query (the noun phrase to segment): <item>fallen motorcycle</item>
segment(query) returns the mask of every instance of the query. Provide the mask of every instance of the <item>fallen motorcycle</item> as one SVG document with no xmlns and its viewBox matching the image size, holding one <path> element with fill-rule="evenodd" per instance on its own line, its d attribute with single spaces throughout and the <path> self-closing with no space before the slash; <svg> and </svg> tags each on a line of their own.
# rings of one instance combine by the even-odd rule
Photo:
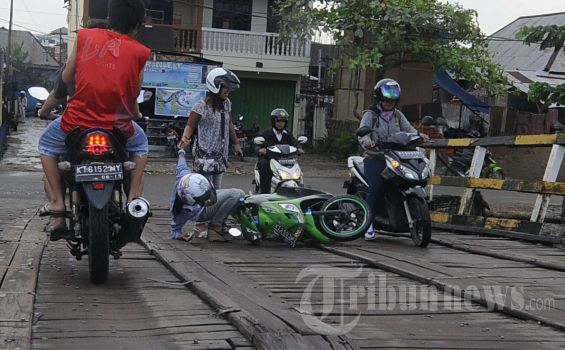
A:
<svg viewBox="0 0 565 350">
<path fill-rule="evenodd" d="M 257 245 L 264 241 L 279 241 L 286 242 L 290 247 L 294 247 L 299 240 L 309 240 L 320 243 L 329 243 L 333 240 L 340 241 L 348 241 L 356 239 L 362 235 L 370 225 L 369 218 L 369 208 L 366 202 L 361 198 L 347 195 L 335 196 L 326 192 L 299 187 L 293 188 L 282 187 L 276 193 L 251 195 L 241 199 L 240 204 L 234 211 L 232 215 L 239 224 L 241 229 L 233 227 L 227 231 L 234 237 L 241 237 Z"/>
</svg>

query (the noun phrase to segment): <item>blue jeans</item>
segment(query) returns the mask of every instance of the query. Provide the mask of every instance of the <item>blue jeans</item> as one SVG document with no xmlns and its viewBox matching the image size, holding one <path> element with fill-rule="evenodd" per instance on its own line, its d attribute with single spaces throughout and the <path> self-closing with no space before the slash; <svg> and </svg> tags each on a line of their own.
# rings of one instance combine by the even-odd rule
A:
<svg viewBox="0 0 565 350">
<path fill-rule="evenodd" d="M 364 158 L 364 169 L 365 177 L 369 186 L 369 192 L 367 198 L 367 202 L 371 210 L 373 216 L 370 221 L 372 222 L 375 215 L 378 216 L 386 216 L 386 209 L 384 203 L 384 196 L 385 190 L 384 185 L 384 180 L 381 175 L 382 171 L 386 169 L 386 164 L 385 160 L 377 159 L 372 159 Z"/>
<path fill-rule="evenodd" d="M 42 155 L 53 157 L 57 157 L 65 154 L 66 150 L 65 142 L 66 134 L 61 127 L 61 116 L 51 121 L 39 139 L 38 150 L 41 156 Z M 135 131 L 134 135 L 128 139 L 125 146 L 125 150 L 132 156 L 146 156 L 148 153 L 148 140 L 142 128 L 135 122 L 133 123 Z"/>
</svg>

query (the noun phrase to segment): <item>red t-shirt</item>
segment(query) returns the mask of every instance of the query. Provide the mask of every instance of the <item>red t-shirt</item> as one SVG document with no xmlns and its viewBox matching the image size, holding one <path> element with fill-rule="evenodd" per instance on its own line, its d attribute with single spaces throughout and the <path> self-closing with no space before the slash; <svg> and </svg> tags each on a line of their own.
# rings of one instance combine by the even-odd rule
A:
<svg viewBox="0 0 565 350">
<path fill-rule="evenodd" d="M 137 97 L 139 92 L 138 88 L 139 76 L 150 54 L 150 50 L 129 36 L 102 29 L 82 29 L 78 32 L 77 43 L 75 82 L 75 92 L 68 102 L 62 118 L 61 127 L 67 134 L 78 126 L 82 128 L 99 127 L 112 130 L 115 125 L 129 137 L 134 134 L 132 121 Z"/>
</svg>

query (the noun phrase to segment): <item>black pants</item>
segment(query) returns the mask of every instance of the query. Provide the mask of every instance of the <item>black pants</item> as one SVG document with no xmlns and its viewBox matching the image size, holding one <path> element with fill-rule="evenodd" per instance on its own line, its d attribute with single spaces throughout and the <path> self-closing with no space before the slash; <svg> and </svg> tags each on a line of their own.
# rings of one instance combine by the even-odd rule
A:
<svg viewBox="0 0 565 350">
<path fill-rule="evenodd" d="M 266 158 L 259 158 L 257 165 L 259 171 L 260 179 L 260 193 L 270 193 L 271 181 L 273 174 L 270 168 L 270 159 Z"/>
</svg>

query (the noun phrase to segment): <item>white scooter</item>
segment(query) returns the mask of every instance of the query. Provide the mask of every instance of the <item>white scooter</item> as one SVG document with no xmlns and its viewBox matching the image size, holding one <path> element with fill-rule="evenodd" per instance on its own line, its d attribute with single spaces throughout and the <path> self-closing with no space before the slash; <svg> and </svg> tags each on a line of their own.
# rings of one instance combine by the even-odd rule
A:
<svg viewBox="0 0 565 350">
<path fill-rule="evenodd" d="M 303 174 L 297 160 L 298 148 L 290 145 L 267 145 L 264 137 L 260 136 L 254 138 L 254 143 L 259 146 L 264 146 L 267 150 L 266 157 L 270 158 L 270 167 L 273 173 L 271 180 L 271 193 L 275 192 L 282 187 L 301 187 L 304 185 L 303 178 Z M 254 188 L 251 192 L 251 194 L 260 192 L 260 176 L 258 168 L 256 163 L 254 173 L 255 179 L 253 180 Z M 298 144 L 305 144 L 309 139 L 305 136 L 301 136 L 297 138 Z"/>
</svg>

